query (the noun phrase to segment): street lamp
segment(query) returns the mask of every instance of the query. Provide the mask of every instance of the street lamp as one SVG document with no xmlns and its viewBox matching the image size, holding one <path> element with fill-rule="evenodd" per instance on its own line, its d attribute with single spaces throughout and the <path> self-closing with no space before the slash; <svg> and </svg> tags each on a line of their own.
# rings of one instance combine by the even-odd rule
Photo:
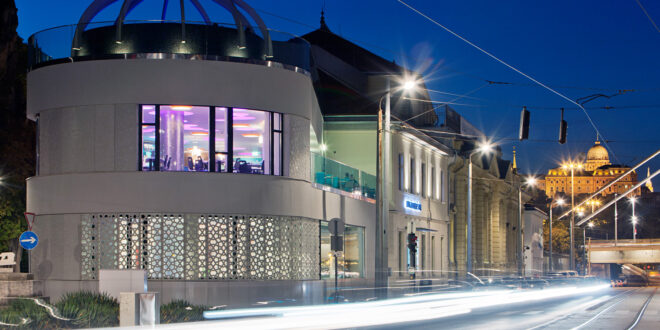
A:
<svg viewBox="0 0 660 330">
<path fill-rule="evenodd" d="M 477 144 L 477 148 L 469 154 L 468 161 L 468 188 L 467 195 L 468 199 L 467 204 L 467 229 L 466 268 L 466 273 L 472 273 L 472 156 L 477 153 L 486 154 L 490 153 L 492 151 L 493 147 L 492 143 L 488 141 L 483 141 Z"/>
<path fill-rule="evenodd" d="M 632 216 L 633 234 L 633 239 L 635 242 L 636 238 L 636 228 L 637 218 L 635 214 L 635 210 L 636 198 L 635 196 L 631 196 L 629 199 L 629 200 L 632 205 Z"/>
<path fill-rule="evenodd" d="M 560 198 L 555 201 L 555 199 L 551 200 L 549 212 L 549 265 L 549 269 L 552 273 L 553 269 L 553 246 L 552 233 L 553 207 L 553 203 L 560 207 L 564 205 L 565 201 L 561 198 Z"/>
<path fill-rule="evenodd" d="M 388 224 L 389 212 L 388 189 L 389 170 L 391 154 L 391 146 L 390 139 L 391 97 L 390 76 L 385 76 L 385 94 L 379 99 L 378 120 L 378 147 L 377 170 L 377 183 L 376 242 L 375 265 L 376 270 L 375 279 L 375 283 L 376 287 L 387 287 L 388 271 L 387 234 L 386 232 Z M 401 88 L 406 91 L 412 91 L 417 85 L 415 79 L 405 79 L 401 84 Z M 385 103 L 385 112 L 384 117 L 381 103 L 384 99 Z"/>
<path fill-rule="evenodd" d="M 563 169 L 566 170 L 570 169 L 571 173 L 571 209 L 570 234 L 570 269 L 575 271 L 574 243 L 574 232 L 575 215 L 574 192 L 574 173 L 575 169 L 582 169 L 582 163 L 576 163 L 570 162 L 572 163 L 564 163 L 562 166 Z"/>
</svg>

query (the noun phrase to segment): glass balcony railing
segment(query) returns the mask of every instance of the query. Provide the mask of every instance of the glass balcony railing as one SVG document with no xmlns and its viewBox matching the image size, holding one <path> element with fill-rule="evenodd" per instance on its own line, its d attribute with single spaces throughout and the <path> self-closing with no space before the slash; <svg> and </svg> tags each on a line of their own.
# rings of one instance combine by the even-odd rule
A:
<svg viewBox="0 0 660 330">
<path fill-rule="evenodd" d="M 339 191 L 348 193 L 355 197 L 358 197 L 373 201 L 376 196 L 376 187 L 377 181 L 376 176 L 370 174 L 339 162 L 324 157 L 316 153 L 312 153 L 312 177 L 315 184 L 321 185 L 329 188 L 333 188 Z"/>
<path fill-rule="evenodd" d="M 280 65 L 293 70 L 307 72 L 310 66 L 310 46 L 308 42 L 291 34 L 269 29 L 262 30 L 257 27 L 243 27 L 239 29 L 235 25 L 219 23 L 207 24 L 203 22 L 149 20 L 151 21 L 125 21 L 119 25 L 114 22 L 94 22 L 83 25 L 74 24 L 56 27 L 35 33 L 28 40 L 28 62 L 30 68 L 59 63 L 101 59 L 164 58 L 184 58 L 202 60 L 220 60 L 244 62 L 271 66 Z"/>
</svg>

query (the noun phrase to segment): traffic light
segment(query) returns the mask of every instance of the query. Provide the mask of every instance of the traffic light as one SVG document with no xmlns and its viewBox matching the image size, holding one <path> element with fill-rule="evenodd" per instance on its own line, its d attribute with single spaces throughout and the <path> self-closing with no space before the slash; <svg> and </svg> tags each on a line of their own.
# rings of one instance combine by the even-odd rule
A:
<svg viewBox="0 0 660 330">
<path fill-rule="evenodd" d="M 563 145 L 566 141 L 567 133 L 567 123 L 564 119 L 564 108 L 562 108 L 561 111 L 561 118 L 559 132 L 559 137 L 558 142 Z"/>
<path fill-rule="evenodd" d="M 417 249 L 417 236 L 413 233 L 409 233 L 408 236 L 408 247 L 411 251 L 412 253 L 416 253 Z"/>
<path fill-rule="evenodd" d="M 521 112 L 520 118 L 519 139 L 520 141 L 528 139 L 529 135 L 530 116 L 530 112 L 526 109 L 526 106 L 524 106 L 522 111 Z"/>
<path fill-rule="evenodd" d="M 410 252 L 410 263 L 409 267 L 415 268 L 416 266 L 416 262 L 417 242 L 417 236 L 413 233 L 409 233 L 407 239 L 408 237 L 408 242 L 407 246 Z"/>
</svg>

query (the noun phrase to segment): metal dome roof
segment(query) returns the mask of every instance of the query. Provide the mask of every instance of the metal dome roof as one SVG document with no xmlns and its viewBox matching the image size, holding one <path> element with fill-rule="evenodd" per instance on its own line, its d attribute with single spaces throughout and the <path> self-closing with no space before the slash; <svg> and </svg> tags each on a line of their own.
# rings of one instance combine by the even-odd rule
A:
<svg viewBox="0 0 660 330">
<path fill-rule="evenodd" d="M 609 156 L 608 152 L 605 147 L 601 146 L 599 141 L 596 141 L 594 146 L 590 148 L 587 154 L 587 161 L 593 160 L 598 161 L 608 161 L 609 163 Z"/>
<path fill-rule="evenodd" d="M 247 27 L 251 25 L 246 17 L 238 10 L 239 8 L 246 12 L 250 18 L 254 20 L 262 31 L 266 29 L 266 25 L 254 9 L 242 0 L 211 0 L 225 9 L 230 12 L 237 26 L 242 26 Z M 84 29 L 94 18 L 98 13 L 119 0 L 94 0 L 87 8 L 79 19 L 78 25 Z M 143 2 L 143 0 L 123 0 L 121 8 L 116 18 L 117 23 L 121 23 L 130 12 Z M 212 23 L 205 9 L 198 0 L 185 0 L 191 3 L 203 18 L 205 23 L 210 25 Z M 165 20 L 169 0 L 162 0 L 163 4 L 161 16 L 161 20 Z M 181 20 L 185 22 L 184 0 L 180 0 Z"/>
<path fill-rule="evenodd" d="M 243 10 L 257 25 L 260 31 L 265 44 L 265 57 L 270 58 L 273 53 L 270 33 L 264 22 L 254 9 L 242 0 L 210 0 L 229 11 L 233 18 L 239 35 L 239 48 L 245 48 L 246 39 L 245 32 L 252 30 L 251 25 L 247 18 L 239 9 Z M 74 50 L 80 50 L 80 37 L 87 27 L 98 14 L 107 7 L 120 0 L 94 0 L 82 14 L 76 27 L 72 48 Z M 122 26 L 127 15 L 134 9 L 144 1 L 142 0 L 122 0 L 122 5 L 116 18 L 114 24 L 116 28 L 116 42 L 120 44 L 122 41 Z M 185 0 L 191 3 L 203 18 L 205 24 L 210 26 L 214 24 L 209 17 L 204 7 L 200 4 L 199 0 Z M 184 0 L 178 0 L 179 4 L 182 29 L 182 43 L 185 43 L 185 25 L 191 23 L 186 23 Z M 169 0 L 162 0 L 163 4 L 161 16 L 161 21 L 165 21 L 168 4 Z"/>
</svg>

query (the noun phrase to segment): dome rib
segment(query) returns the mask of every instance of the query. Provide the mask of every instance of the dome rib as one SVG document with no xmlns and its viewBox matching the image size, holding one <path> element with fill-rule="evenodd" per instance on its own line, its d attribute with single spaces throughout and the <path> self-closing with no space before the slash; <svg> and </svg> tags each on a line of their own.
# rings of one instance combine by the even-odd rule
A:
<svg viewBox="0 0 660 330">
<path fill-rule="evenodd" d="M 272 57 L 272 46 L 270 34 L 264 22 L 255 10 L 242 0 L 211 0 L 215 3 L 230 12 L 239 31 L 241 41 L 245 39 L 244 33 L 246 28 L 249 30 L 251 25 L 246 17 L 238 10 L 238 6 L 254 20 L 262 34 L 265 44 L 266 52 L 265 56 L 269 58 Z M 94 18 L 103 10 L 114 3 L 121 0 L 94 0 L 86 9 L 81 16 L 77 25 L 73 41 L 72 50 L 80 50 L 79 42 L 80 36 Z M 124 0 L 115 22 L 117 29 L 117 42 L 121 42 L 121 26 L 123 25 L 124 19 L 133 9 L 143 2 L 143 0 Z M 212 23 L 207 13 L 198 0 L 189 0 L 202 17 L 207 25 L 211 25 Z M 181 6 L 182 25 L 185 25 L 185 20 L 183 5 L 183 0 L 180 0 Z M 164 19 L 168 0 L 163 0 L 163 9 L 161 19 Z M 181 27 L 185 32 L 185 26 Z M 245 42 L 241 42 L 241 48 Z"/>
</svg>

